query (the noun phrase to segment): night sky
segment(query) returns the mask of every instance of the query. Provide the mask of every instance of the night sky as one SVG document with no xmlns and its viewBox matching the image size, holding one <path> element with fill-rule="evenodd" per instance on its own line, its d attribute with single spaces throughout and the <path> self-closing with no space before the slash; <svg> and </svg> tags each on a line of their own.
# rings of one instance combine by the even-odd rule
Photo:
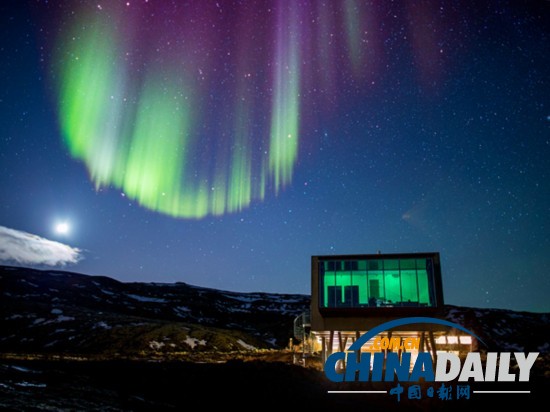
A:
<svg viewBox="0 0 550 412">
<path fill-rule="evenodd" d="M 55 268 L 113 277 L 123 281 L 181 282 L 227 290 L 310 293 L 310 259 L 312 255 L 429 252 L 441 253 L 445 301 L 450 304 L 550 312 L 550 1 L 410 1 L 222 1 L 86 1 L 7 1 L 0 5 L 0 263 Z M 52 260 L 55 247 L 66 247 L 70 256 Z"/>
</svg>

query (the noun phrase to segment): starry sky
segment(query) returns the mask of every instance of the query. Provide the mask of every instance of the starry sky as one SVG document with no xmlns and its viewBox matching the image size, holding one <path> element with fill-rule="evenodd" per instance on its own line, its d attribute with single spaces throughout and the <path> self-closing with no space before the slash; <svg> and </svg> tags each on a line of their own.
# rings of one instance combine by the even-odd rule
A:
<svg viewBox="0 0 550 412">
<path fill-rule="evenodd" d="M 0 7 L 0 224 L 6 233 L 27 233 L 70 246 L 80 255 L 63 269 L 130 281 L 181 282 L 227 290 L 310 293 L 310 261 L 311 255 L 431 252 L 441 253 L 445 301 L 450 304 L 550 312 L 550 52 L 550 3 L 546 1 L 266 1 L 150 1 L 6 1 Z M 7 251 L 0 256 L 9 265 Z"/>
</svg>

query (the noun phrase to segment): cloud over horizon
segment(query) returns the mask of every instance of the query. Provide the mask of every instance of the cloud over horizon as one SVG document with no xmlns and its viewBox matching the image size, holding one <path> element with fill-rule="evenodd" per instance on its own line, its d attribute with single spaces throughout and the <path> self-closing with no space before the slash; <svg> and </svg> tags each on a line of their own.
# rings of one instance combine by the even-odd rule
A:
<svg viewBox="0 0 550 412">
<path fill-rule="evenodd" d="M 0 226 L 0 262 L 30 265 L 62 266 L 76 263 L 82 259 L 82 250 L 54 241 L 22 231 Z"/>
</svg>

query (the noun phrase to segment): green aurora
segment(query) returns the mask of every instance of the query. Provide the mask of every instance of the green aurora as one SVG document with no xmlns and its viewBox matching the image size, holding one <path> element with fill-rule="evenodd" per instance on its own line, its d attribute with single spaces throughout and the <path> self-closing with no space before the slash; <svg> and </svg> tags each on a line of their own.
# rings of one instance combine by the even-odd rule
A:
<svg viewBox="0 0 550 412">
<path fill-rule="evenodd" d="M 146 70 L 138 72 L 125 60 L 126 40 L 111 18 L 86 16 L 86 30 L 81 30 L 85 20 L 78 20 L 72 29 L 61 35 L 56 58 L 60 125 L 64 141 L 73 157 L 84 162 L 97 189 L 110 186 L 121 190 L 128 198 L 149 209 L 178 218 L 202 218 L 209 215 L 217 216 L 242 210 L 254 200 L 263 200 L 269 190 L 277 193 L 291 182 L 297 159 L 299 140 L 299 56 L 297 19 L 291 19 L 290 32 L 280 30 L 277 35 L 276 54 L 277 60 L 272 69 L 274 81 L 272 88 L 270 125 L 266 125 L 265 138 L 253 138 L 256 133 L 250 125 L 255 103 L 252 99 L 234 99 L 232 130 L 206 139 L 201 129 L 208 120 L 204 114 L 213 110 L 201 110 L 200 86 L 191 74 L 190 65 L 149 61 Z M 282 12 L 280 18 L 287 19 L 291 9 Z"/>
</svg>

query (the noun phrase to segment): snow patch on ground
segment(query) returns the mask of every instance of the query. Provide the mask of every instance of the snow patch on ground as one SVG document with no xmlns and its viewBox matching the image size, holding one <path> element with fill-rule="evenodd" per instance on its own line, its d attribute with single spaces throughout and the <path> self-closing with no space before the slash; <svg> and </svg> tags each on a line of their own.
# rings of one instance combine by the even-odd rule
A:
<svg viewBox="0 0 550 412">
<path fill-rule="evenodd" d="M 100 321 L 95 324 L 95 328 L 102 328 L 108 330 L 113 328 L 105 322 L 104 321 Z"/>
<path fill-rule="evenodd" d="M 266 342 L 271 345 L 271 346 L 276 347 L 276 339 L 274 338 L 269 338 L 271 339 L 266 339 Z"/>
<path fill-rule="evenodd" d="M 43 383 L 33 383 L 22 381 L 24 382 L 19 382 L 15 383 L 15 386 L 21 386 L 24 388 L 45 388 L 47 384 Z"/>
<path fill-rule="evenodd" d="M 205 341 L 207 340 L 200 340 L 196 338 L 193 338 L 189 336 L 187 336 L 185 341 L 183 342 L 185 343 L 193 349 L 198 345 L 203 346 L 205 346 L 207 342 Z"/>
<path fill-rule="evenodd" d="M 10 367 L 15 370 L 20 372 L 31 373 L 39 373 L 38 371 L 32 370 L 24 367 L 13 365 Z"/>
<path fill-rule="evenodd" d="M 248 344 L 240 339 L 236 342 L 244 348 L 248 350 L 256 350 L 257 348 L 252 345 Z"/>
<path fill-rule="evenodd" d="M 252 296 L 234 295 L 222 294 L 222 296 L 235 300 L 243 302 L 254 302 L 261 299 L 257 296 Z"/>
<path fill-rule="evenodd" d="M 46 324 L 57 323 L 67 321 L 72 321 L 76 319 L 73 317 L 61 315 L 60 314 L 57 318 L 50 320 L 49 320 L 46 322 L 44 322 L 44 326 Z"/>
<path fill-rule="evenodd" d="M 148 297 L 137 295 L 131 294 L 127 294 L 127 296 L 138 301 L 145 302 L 164 303 L 168 302 L 165 299 Z"/>
<path fill-rule="evenodd" d="M 277 303 L 297 303 L 304 302 L 304 298 L 298 297 L 294 297 L 280 296 L 273 294 L 267 294 L 265 297 Z"/>
<path fill-rule="evenodd" d="M 158 350 L 165 346 L 165 343 L 156 341 L 155 342 L 154 340 L 149 342 L 149 347 L 154 350 Z"/>
<path fill-rule="evenodd" d="M 251 311 L 248 309 L 244 309 L 240 307 L 227 307 L 226 310 L 231 313 L 239 312 L 242 313 L 247 313 Z"/>
<path fill-rule="evenodd" d="M 524 348 L 520 346 L 517 344 L 503 344 L 505 345 L 500 345 L 506 348 L 506 350 L 511 351 L 519 352 L 524 351 Z"/>
<path fill-rule="evenodd" d="M 178 306 L 180 307 L 174 307 L 173 310 L 177 316 L 184 318 L 187 318 L 190 314 L 191 316 L 191 309 L 187 307 L 183 306 Z"/>
<path fill-rule="evenodd" d="M 63 313 L 63 311 L 61 309 L 55 308 L 53 309 L 52 309 L 50 313 L 52 314 L 59 315 Z"/>
<path fill-rule="evenodd" d="M 33 287 L 37 288 L 39 287 L 38 285 L 28 281 L 25 279 L 21 279 L 21 282 L 24 283 L 25 283 Z"/>
<path fill-rule="evenodd" d="M 47 386 L 46 384 L 39 384 L 31 383 L 25 381 L 21 382 L 15 383 L 16 386 L 25 387 L 32 387 L 43 388 Z"/>
</svg>

